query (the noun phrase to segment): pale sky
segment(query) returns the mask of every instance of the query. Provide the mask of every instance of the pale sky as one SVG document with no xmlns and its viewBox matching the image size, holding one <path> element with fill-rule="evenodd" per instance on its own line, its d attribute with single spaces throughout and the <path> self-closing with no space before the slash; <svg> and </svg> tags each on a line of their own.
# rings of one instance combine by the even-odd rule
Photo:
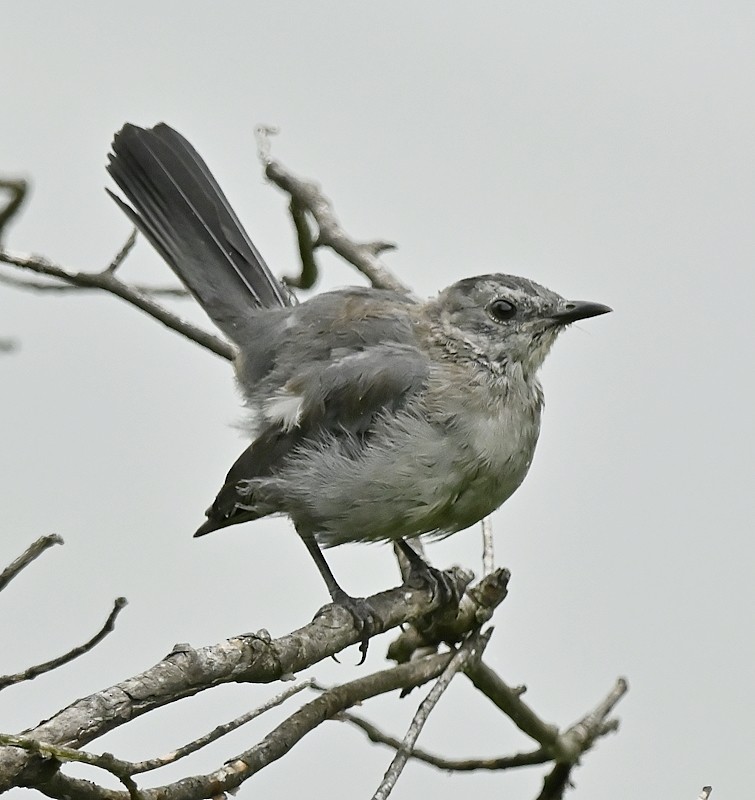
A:
<svg viewBox="0 0 755 800">
<path fill-rule="evenodd" d="M 522 487 L 494 517 L 498 560 L 514 574 L 485 658 L 511 684 L 528 684 L 527 701 L 547 720 L 566 727 L 600 700 L 620 674 L 631 688 L 620 706 L 621 732 L 600 742 L 574 774 L 578 800 L 694 800 L 703 784 L 713 785 L 712 800 L 747 797 L 752 785 L 753 578 L 753 323 L 755 224 L 755 6 L 744 2 L 597 2 L 359 3 L 155 2 L 55 4 L 11 1 L 3 5 L 1 174 L 33 181 L 31 200 L 6 239 L 9 249 L 41 253 L 76 270 L 103 267 L 126 239 L 130 226 L 106 194 L 105 158 L 114 132 L 124 123 L 168 122 L 189 138 L 209 163 L 268 262 L 279 275 L 294 270 L 296 258 L 284 197 L 261 179 L 252 133 L 258 122 L 281 127 L 273 152 L 297 172 L 320 181 L 350 233 L 400 244 L 385 260 L 420 294 L 429 295 L 461 277 L 494 271 L 526 275 L 569 297 L 608 303 L 616 313 L 582 323 L 562 336 L 544 368 L 546 416 L 533 468 Z M 287 521 L 258 521 L 196 541 L 190 537 L 244 442 L 235 426 L 242 414 L 229 365 L 112 298 L 94 294 L 39 296 L 0 287 L 0 335 L 20 344 L 14 355 L 0 355 L 1 567 L 42 534 L 58 532 L 67 544 L 46 554 L 0 595 L 0 673 L 16 671 L 86 640 L 100 625 L 117 595 L 130 599 L 113 636 L 76 664 L 0 695 L 0 731 L 29 727 L 71 701 L 151 666 L 180 641 L 198 646 L 262 627 L 279 636 L 304 623 L 328 598 L 319 576 Z M 342 800 L 371 796 L 392 756 L 343 724 L 328 723 L 240 790 L 239 798 L 313 795 Z M 273 687 L 223 687 L 138 720 L 95 743 L 129 759 L 158 755 L 259 703 Z M 419 739 L 422 746 L 448 756 L 500 756 L 528 747 L 528 741 L 460 677 L 442 700 Z M 392 797 L 536 797 L 544 769 L 451 776 L 410 763 Z M 364 595 L 396 584 L 396 567 L 388 547 L 347 546 L 328 553 L 334 571 L 349 592 Z M 193 771 L 208 770 L 264 735 L 281 716 L 275 711 L 194 759 Z M 480 568 L 480 533 L 472 529 L 429 548 L 435 565 Z M 400 737 L 419 702 L 414 694 L 370 703 L 361 712 Z M 355 668 L 355 654 L 311 671 L 323 682 L 343 681 L 380 667 L 391 633 L 373 642 L 367 667 Z M 165 284 L 172 277 L 143 241 L 129 258 L 122 277 Z M 327 256 L 322 289 L 358 280 L 346 267 Z M 202 322 L 202 313 L 184 301 L 180 313 Z M 156 776 L 161 783 L 186 772 L 183 766 Z"/>
</svg>

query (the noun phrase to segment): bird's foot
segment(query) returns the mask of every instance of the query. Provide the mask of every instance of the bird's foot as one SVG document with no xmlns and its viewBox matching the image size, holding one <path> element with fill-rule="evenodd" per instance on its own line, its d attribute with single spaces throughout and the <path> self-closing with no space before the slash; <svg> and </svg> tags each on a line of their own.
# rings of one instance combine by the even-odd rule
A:
<svg viewBox="0 0 755 800">
<path fill-rule="evenodd" d="M 424 589 L 430 589 L 432 599 L 438 598 L 443 606 L 449 606 L 458 607 L 461 597 L 457 583 L 449 572 L 434 568 L 418 557 L 410 562 L 409 569 L 404 585 L 411 588 Z"/>
<path fill-rule="evenodd" d="M 358 666 L 363 664 L 366 658 L 369 640 L 373 636 L 381 632 L 384 624 L 372 606 L 365 598 L 352 597 L 341 590 L 334 593 L 332 597 L 333 603 L 346 610 L 351 616 L 357 629 L 361 634 L 359 649 L 361 656 Z"/>
</svg>

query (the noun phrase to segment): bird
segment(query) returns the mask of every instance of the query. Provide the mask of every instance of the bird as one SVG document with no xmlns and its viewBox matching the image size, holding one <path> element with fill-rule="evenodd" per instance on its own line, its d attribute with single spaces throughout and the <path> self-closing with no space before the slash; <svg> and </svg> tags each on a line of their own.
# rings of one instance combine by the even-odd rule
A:
<svg viewBox="0 0 755 800">
<path fill-rule="evenodd" d="M 300 303 L 267 266 L 202 157 L 183 136 L 165 123 L 147 129 L 128 123 L 114 136 L 107 170 L 126 199 L 107 190 L 234 346 L 236 381 L 252 413 L 247 432 L 250 442 L 229 471 L 195 536 L 272 515 L 288 515 L 321 574 L 333 602 L 348 610 L 362 636 L 363 660 L 369 637 L 380 630 L 380 620 L 366 599 L 348 594 L 334 577 L 321 549 L 349 542 L 394 542 L 409 561 L 410 577 L 447 591 L 442 574 L 425 562 L 408 541 L 420 536 L 443 537 L 468 528 L 500 507 L 522 483 L 531 465 L 540 430 L 544 396 L 537 373 L 560 332 L 574 322 L 610 312 L 602 303 L 569 300 L 529 279 L 501 273 L 465 277 L 425 301 L 399 291 L 368 287 L 350 287 L 319 293 Z"/>
</svg>

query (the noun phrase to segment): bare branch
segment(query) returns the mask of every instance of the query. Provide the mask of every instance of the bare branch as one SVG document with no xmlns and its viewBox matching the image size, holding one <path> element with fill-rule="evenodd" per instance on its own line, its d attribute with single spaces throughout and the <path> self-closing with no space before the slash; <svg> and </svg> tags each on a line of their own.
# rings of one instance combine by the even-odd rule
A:
<svg viewBox="0 0 755 800">
<path fill-rule="evenodd" d="M 467 589 L 457 609 L 450 609 L 443 613 L 436 613 L 428 618 L 420 617 L 413 620 L 390 645 L 387 654 L 389 658 L 401 663 L 408 661 L 418 652 L 424 652 L 426 648 L 436 649 L 440 643 L 453 644 L 459 642 L 473 630 L 478 628 L 491 617 L 494 610 L 507 596 L 510 573 L 504 569 L 498 569 L 474 586 Z"/>
<path fill-rule="evenodd" d="M 484 517 L 481 522 L 482 537 L 483 543 L 482 561 L 483 569 L 483 577 L 492 573 L 495 568 L 493 531 L 492 525 L 492 521 L 490 517 Z"/>
<path fill-rule="evenodd" d="M 536 800 L 562 800 L 565 792 L 570 785 L 571 770 L 575 764 L 569 763 L 556 763 L 552 769 L 546 776 L 543 783 L 543 788 Z"/>
<path fill-rule="evenodd" d="M 81 763 L 100 768 L 112 774 L 122 782 L 133 800 L 140 797 L 138 790 L 130 775 L 128 762 L 121 761 L 108 753 L 99 755 L 58 745 L 53 745 L 28 737 L 0 733 L 0 745 L 19 748 L 24 750 L 43 759 L 52 759 L 61 763 L 72 762 Z"/>
<path fill-rule="evenodd" d="M 389 796 L 406 764 L 422 729 L 429 715 L 455 675 L 467 665 L 481 656 L 492 634 L 492 627 L 485 634 L 475 633 L 468 638 L 454 655 L 435 684 L 421 704 L 380 785 L 373 796 L 373 800 L 384 800 Z"/>
<path fill-rule="evenodd" d="M 536 765 L 548 762 L 552 758 L 548 751 L 542 748 L 530 752 L 491 758 L 463 759 L 450 759 L 430 753 L 415 747 L 410 754 L 411 758 L 421 761 L 442 770 L 452 772 L 461 772 L 482 770 L 501 771 L 519 767 Z M 368 721 L 349 712 L 343 712 L 336 719 L 348 722 L 362 730 L 373 743 L 383 744 L 398 750 L 402 744 L 400 740 L 385 733 Z"/>
<path fill-rule="evenodd" d="M 465 672 L 476 688 L 484 694 L 505 714 L 510 717 L 516 726 L 542 746 L 552 751 L 556 745 L 559 733 L 558 728 L 554 725 L 546 723 L 525 703 L 521 699 L 520 692 L 509 686 L 489 667 L 480 661 L 470 665 Z"/>
<path fill-rule="evenodd" d="M 314 246 L 328 246 L 368 278 L 374 287 L 389 289 L 405 293 L 409 292 L 408 287 L 395 276 L 390 271 L 378 258 L 378 253 L 390 249 L 392 245 L 385 242 L 357 243 L 346 234 L 335 215 L 332 204 L 324 195 L 316 183 L 299 178 L 270 155 L 270 135 L 277 133 L 277 129 L 261 126 L 256 131 L 259 158 L 265 169 L 265 175 L 282 190 L 288 193 L 298 206 L 308 211 L 317 222 L 319 233 Z"/>
<path fill-rule="evenodd" d="M 133 248 L 136 242 L 138 230 L 134 227 L 129 235 L 129 236 L 124 244 L 104 271 L 107 273 L 114 273 L 123 262 Z"/>
<path fill-rule="evenodd" d="M 294 695 L 305 689 L 314 687 L 314 679 L 310 679 L 287 689 L 271 698 L 260 706 L 248 712 L 225 724 L 218 726 L 210 732 L 164 756 L 140 762 L 129 763 L 129 775 L 141 773 L 157 769 L 168 764 L 173 763 L 195 752 L 230 732 L 235 730 L 269 710 L 280 705 Z"/>
<path fill-rule="evenodd" d="M 5 263 L 16 267 L 61 280 L 70 285 L 90 289 L 99 289 L 117 296 L 144 312 L 167 327 L 222 357 L 232 361 L 235 355 L 235 350 L 228 342 L 194 325 L 183 320 L 157 303 L 145 293 L 119 280 L 112 272 L 107 270 L 93 273 L 81 272 L 72 272 L 40 256 L 16 254 L 4 249 L 0 249 L 0 263 Z"/>
<path fill-rule="evenodd" d="M 127 603 L 126 598 L 120 597 L 114 601 L 113 608 L 103 626 L 92 638 L 82 645 L 73 648 L 64 654 L 41 664 L 30 667 L 23 671 L 12 675 L 0 676 L 0 691 L 11 685 L 30 680 L 66 664 L 91 650 L 105 638 L 109 633 L 113 631 L 116 618 Z"/>
<path fill-rule="evenodd" d="M 29 737 L 52 744 L 80 747 L 138 716 L 220 684 L 234 682 L 268 683 L 298 672 L 360 641 L 361 637 L 350 614 L 338 605 L 328 605 L 323 608 L 311 623 L 274 641 L 266 631 L 234 637 L 212 646 L 194 649 L 186 645 L 177 645 L 171 653 L 153 667 L 114 686 L 76 701 L 27 733 Z M 441 599 L 431 596 L 430 590 L 399 587 L 367 598 L 382 622 L 385 631 L 440 607 Z M 0 750 L 0 793 L 13 785 L 29 761 L 23 754 Z"/>
<path fill-rule="evenodd" d="M 300 289 L 309 289 L 313 287 L 318 277 L 319 271 L 314 253 L 315 243 L 307 218 L 306 209 L 292 196 L 289 209 L 295 229 L 302 267 L 299 276 L 284 276 L 282 280 L 290 287 Z"/>
<path fill-rule="evenodd" d="M 52 283 L 15 278 L 11 276 L 0 274 L 0 283 L 16 288 L 25 289 L 38 292 L 48 292 L 54 294 L 74 293 L 97 290 L 101 287 L 91 286 L 83 286 L 61 283 Z M 162 297 L 185 298 L 190 297 L 189 291 L 179 286 L 154 286 L 142 284 L 128 284 L 131 289 L 152 297 Z"/>
<path fill-rule="evenodd" d="M 592 746 L 597 738 L 617 729 L 618 723 L 614 720 L 608 720 L 608 717 L 622 697 L 628 690 L 628 684 L 625 678 L 619 678 L 607 696 L 589 713 L 559 736 L 554 751 L 554 755 L 557 760 L 563 762 L 576 763 L 581 755 Z"/>
<path fill-rule="evenodd" d="M 0 573 L 0 591 L 2 591 L 14 577 L 41 555 L 44 551 L 57 544 L 64 544 L 63 540 L 58 534 L 53 534 L 41 537 L 32 544 L 27 550 Z"/>
<path fill-rule="evenodd" d="M 328 690 L 304 706 L 281 723 L 259 743 L 229 760 L 220 768 L 212 773 L 184 778 L 167 785 L 141 790 L 141 800 L 188 800 L 218 796 L 225 792 L 231 792 L 249 778 L 284 755 L 308 733 L 353 705 L 382 694 L 400 689 L 414 688 L 441 675 L 452 659 L 452 653 L 431 656 L 375 673 Z M 91 783 L 63 775 L 59 771 L 39 778 L 34 786 L 49 796 L 62 799 L 73 797 L 96 800 L 127 800 L 128 794 L 95 786 Z"/>
<path fill-rule="evenodd" d="M 9 191 L 11 196 L 7 203 L 0 211 L 0 241 L 2 238 L 5 228 L 8 224 L 19 211 L 26 197 L 28 190 L 28 182 L 22 179 L 0 179 L 0 189 Z"/>
</svg>

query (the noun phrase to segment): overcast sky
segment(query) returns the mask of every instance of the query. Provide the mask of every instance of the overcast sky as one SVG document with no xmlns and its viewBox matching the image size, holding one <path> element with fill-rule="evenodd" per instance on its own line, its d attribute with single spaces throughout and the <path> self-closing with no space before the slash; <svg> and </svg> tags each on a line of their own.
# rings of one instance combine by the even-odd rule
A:
<svg viewBox="0 0 755 800">
<path fill-rule="evenodd" d="M 394 239 L 400 246 L 386 261 L 421 294 L 428 295 L 459 278 L 495 270 L 528 276 L 569 297 L 608 303 L 616 313 L 582 323 L 563 335 L 545 365 L 546 414 L 535 463 L 523 486 L 494 517 L 498 562 L 512 570 L 511 594 L 499 611 L 487 659 L 510 684 L 528 684 L 527 701 L 547 720 L 565 726 L 583 714 L 624 674 L 632 688 L 620 706 L 621 731 L 600 743 L 574 775 L 578 800 L 694 800 L 704 783 L 714 785 L 713 798 L 744 798 L 752 791 L 753 569 L 753 386 L 755 201 L 755 8 L 751 2 L 426 2 L 238 2 L 20 3 L 3 3 L 1 173 L 32 180 L 32 196 L 6 243 L 83 270 L 104 267 L 129 233 L 127 221 L 105 194 L 105 159 L 113 133 L 126 121 L 147 125 L 163 120 L 181 130 L 205 156 L 268 262 L 281 274 L 295 269 L 296 256 L 283 196 L 262 180 L 252 138 L 256 123 L 280 126 L 273 153 L 299 173 L 319 180 L 354 237 Z M 114 299 L 93 294 L 40 296 L 0 287 L 0 337 L 17 340 L 17 352 L 0 356 L 1 567 L 43 533 L 58 532 L 67 544 L 44 555 L 0 596 L 0 673 L 15 671 L 82 642 L 100 625 L 117 594 L 130 598 L 114 636 L 76 664 L 1 695 L 0 730 L 18 731 L 82 696 L 151 666 L 178 641 L 201 645 L 264 626 L 278 636 L 302 624 L 328 599 L 320 578 L 287 521 L 261 521 L 196 541 L 190 536 L 244 442 L 234 425 L 242 416 L 229 365 Z M 391 757 L 352 729 L 330 722 L 241 789 L 239 797 L 327 796 L 336 800 L 371 796 Z M 157 755 L 258 703 L 271 687 L 225 687 L 138 720 L 96 744 L 130 759 Z M 461 678 L 440 702 L 419 742 L 447 756 L 501 755 L 527 747 L 527 741 Z M 543 770 L 449 776 L 413 763 L 401 778 L 393 797 L 535 797 Z M 334 572 L 352 594 L 367 594 L 396 584 L 396 568 L 388 547 L 346 546 L 329 553 Z M 480 567 L 479 531 L 469 530 L 430 548 L 434 564 Z M 263 735 L 279 717 L 271 714 L 196 759 L 194 770 L 208 769 Z M 417 704 L 416 696 L 380 700 L 362 711 L 400 736 Z M 373 643 L 367 667 L 355 669 L 356 654 L 312 670 L 323 681 L 344 680 L 380 666 L 389 636 Z M 128 279 L 166 283 L 169 272 L 142 241 L 122 272 Z M 324 258 L 322 289 L 359 280 L 334 258 Z M 202 313 L 183 302 L 180 313 L 202 322 Z"/>
</svg>

